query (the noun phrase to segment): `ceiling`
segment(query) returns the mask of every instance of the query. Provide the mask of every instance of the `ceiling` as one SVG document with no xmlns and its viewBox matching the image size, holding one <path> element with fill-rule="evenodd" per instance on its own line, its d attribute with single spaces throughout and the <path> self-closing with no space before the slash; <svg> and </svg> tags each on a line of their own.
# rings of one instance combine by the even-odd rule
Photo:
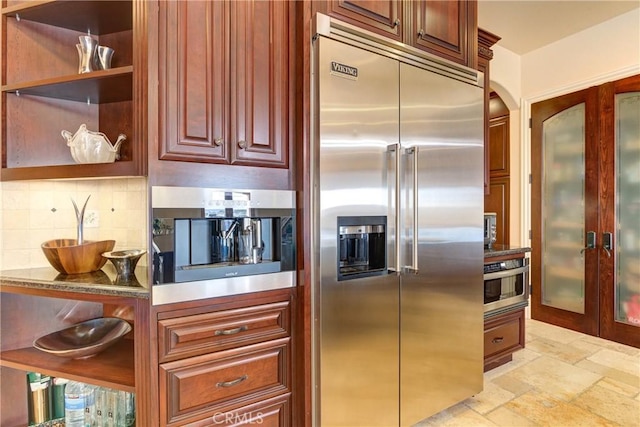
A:
<svg viewBox="0 0 640 427">
<path fill-rule="evenodd" d="M 640 7 L 640 0 L 484 0 L 478 0 L 478 26 L 502 38 L 497 44 L 519 55 L 525 54 L 536 49 L 632 10 Z"/>
</svg>

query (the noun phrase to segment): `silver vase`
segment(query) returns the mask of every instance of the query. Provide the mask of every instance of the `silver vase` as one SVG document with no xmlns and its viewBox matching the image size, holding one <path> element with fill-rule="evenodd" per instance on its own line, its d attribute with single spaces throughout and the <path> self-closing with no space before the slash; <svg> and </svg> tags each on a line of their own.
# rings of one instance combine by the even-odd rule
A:
<svg viewBox="0 0 640 427">
<path fill-rule="evenodd" d="M 79 57 L 79 66 L 78 73 L 86 73 L 94 71 L 96 68 L 96 57 L 98 44 L 97 40 L 94 39 L 90 36 L 86 35 L 84 36 L 79 36 L 80 43 L 76 45 Z"/>
<path fill-rule="evenodd" d="M 97 61 L 98 69 L 102 70 L 111 69 L 111 62 L 114 51 L 112 48 L 105 46 L 98 46 L 97 51 Z"/>
</svg>

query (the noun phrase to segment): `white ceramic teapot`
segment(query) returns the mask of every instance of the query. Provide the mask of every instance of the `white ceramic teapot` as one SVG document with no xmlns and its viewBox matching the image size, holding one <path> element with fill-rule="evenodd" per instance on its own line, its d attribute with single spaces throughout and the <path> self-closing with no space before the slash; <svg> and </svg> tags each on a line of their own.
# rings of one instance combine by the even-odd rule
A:
<svg viewBox="0 0 640 427">
<path fill-rule="evenodd" d="M 125 134 L 120 134 L 114 145 L 109 140 L 103 133 L 87 130 L 86 125 L 82 124 L 73 136 L 70 131 L 61 130 L 61 135 L 67 140 L 67 144 L 70 148 L 72 157 L 76 163 L 111 163 L 120 158 L 119 150 L 122 143 L 126 138 Z"/>
</svg>

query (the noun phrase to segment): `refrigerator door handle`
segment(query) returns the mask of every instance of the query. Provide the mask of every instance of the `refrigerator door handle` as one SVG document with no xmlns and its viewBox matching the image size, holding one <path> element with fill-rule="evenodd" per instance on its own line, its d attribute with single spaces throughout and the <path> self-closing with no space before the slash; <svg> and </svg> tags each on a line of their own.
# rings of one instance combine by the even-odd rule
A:
<svg viewBox="0 0 640 427">
<path fill-rule="evenodd" d="M 388 262 L 388 271 L 394 272 L 399 276 L 401 263 L 399 238 L 400 232 L 400 221 L 399 208 L 401 200 L 400 187 L 400 165 L 399 144 L 395 143 L 388 146 L 387 152 L 393 157 L 393 161 L 389 162 L 390 169 L 394 175 L 394 181 L 388 181 L 390 199 L 389 207 L 390 205 L 389 213 L 395 228 L 395 232 L 393 238 L 393 248 L 392 255 Z M 387 238 L 391 238 L 391 233 L 387 233 Z"/>
<path fill-rule="evenodd" d="M 418 261 L 418 213 L 419 209 L 418 202 L 418 147 L 411 147 L 406 150 L 407 155 L 412 156 L 413 161 L 412 164 L 413 169 L 412 186 L 412 233 L 412 246 L 411 265 L 403 267 L 407 273 L 419 274 Z"/>
</svg>

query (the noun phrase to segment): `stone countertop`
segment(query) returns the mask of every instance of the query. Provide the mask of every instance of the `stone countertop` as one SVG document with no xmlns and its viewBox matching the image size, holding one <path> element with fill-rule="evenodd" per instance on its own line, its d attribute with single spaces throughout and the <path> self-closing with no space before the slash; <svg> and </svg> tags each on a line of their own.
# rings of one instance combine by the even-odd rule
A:
<svg viewBox="0 0 640 427">
<path fill-rule="evenodd" d="M 490 258 L 511 255 L 523 254 L 531 251 L 531 247 L 521 247 L 505 245 L 494 245 L 490 248 L 484 248 L 484 255 L 485 259 Z"/>
<path fill-rule="evenodd" d="M 116 272 L 112 265 L 107 264 L 102 269 L 92 273 L 69 275 L 61 274 L 51 267 L 34 268 L 26 269 L 4 270 L 0 271 L 0 292 L 4 286 L 19 287 L 45 291 L 58 291 L 131 298 L 150 299 L 150 293 L 147 281 L 147 267 L 143 266 L 136 268 L 136 273 L 131 281 L 125 284 L 116 284 Z"/>
</svg>

